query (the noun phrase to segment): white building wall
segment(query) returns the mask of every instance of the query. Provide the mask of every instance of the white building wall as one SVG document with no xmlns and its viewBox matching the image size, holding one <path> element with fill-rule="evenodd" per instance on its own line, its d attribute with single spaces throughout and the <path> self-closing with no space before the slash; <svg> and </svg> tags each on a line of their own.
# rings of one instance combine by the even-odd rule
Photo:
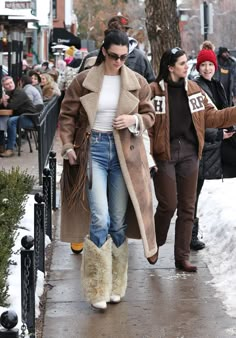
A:
<svg viewBox="0 0 236 338">
<path fill-rule="evenodd" d="M 71 26 L 72 19 L 73 7 L 73 0 L 66 0 L 65 3 L 65 23 L 66 27 Z"/>
<path fill-rule="evenodd" d="M 50 38 L 50 33 L 53 27 L 52 3 L 52 0 L 37 0 L 36 8 L 37 10 L 37 16 L 39 19 L 40 32 L 38 38 L 38 54 L 40 62 L 42 62 L 46 60 L 48 60 L 48 46 Z"/>
</svg>

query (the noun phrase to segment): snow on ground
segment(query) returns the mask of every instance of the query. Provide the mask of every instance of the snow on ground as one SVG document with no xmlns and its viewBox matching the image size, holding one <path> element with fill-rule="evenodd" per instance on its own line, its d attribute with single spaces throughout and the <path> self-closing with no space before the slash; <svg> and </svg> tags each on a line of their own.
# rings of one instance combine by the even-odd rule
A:
<svg viewBox="0 0 236 338">
<path fill-rule="evenodd" d="M 235 193 L 236 189 L 236 179 L 234 179 L 215 180 L 211 180 L 205 181 L 199 201 L 199 209 L 198 216 L 200 219 L 200 231 L 203 235 L 203 239 L 206 244 L 206 248 L 201 251 L 202 258 L 207 264 L 213 278 L 211 284 L 216 288 L 216 296 L 220 296 L 228 314 L 233 317 L 236 317 L 236 207 Z"/>
<path fill-rule="evenodd" d="M 17 313 L 18 317 L 18 323 L 17 328 L 21 329 L 20 328 L 22 324 L 21 321 L 21 271 L 20 267 L 21 255 L 20 257 L 21 241 L 22 237 L 26 235 L 30 235 L 34 238 L 34 203 L 35 205 L 34 195 L 29 195 L 26 204 L 26 210 L 25 214 L 20 223 L 18 232 L 16 236 L 15 244 L 13 248 L 13 254 L 10 259 L 15 263 L 10 266 L 10 272 L 8 277 L 9 293 L 9 297 L 8 302 L 10 305 L 9 309 L 13 310 Z M 37 318 L 40 314 L 39 307 L 39 297 L 42 295 L 44 286 L 44 274 L 39 271 L 37 277 L 37 282 L 35 302 L 36 307 L 35 312 Z M 48 236 L 45 236 L 45 248 L 51 242 Z M 0 314 L 7 309 L 0 306 Z"/>
<path fill-rule="evenodd" d="M 236 218 L 235 201 L 236 179 L 225 179 L 223 183 L 222 180 L 205 181 L 204 186 L 199 201 L 199 209 L 198 216 L 200 219 L 200 231 L 203 235 L 203 239 L 206 244 L 206 248 L 199 253 L 202 260 L 205 261 L 212 275 L 212 281 L 210 282 L 216 290 L 216 296 L 220 297 L 228 314 L 233 317 L 236 317 L 236 235 Z M 33 235 L 34 200 L 34 196 L 30 195 L 26 204 L 26 213 L 20 224 L 24 229 L 20 229 L 13 250 L 14 253 L 11 259 L 18 264 L 10 266 L 10 274 L 8 278 L 10 298 L 9 298 L 10 308 L 14 310 L 18 315 L 18 329 L 21 325 L 21 296 L 20 292 L 21 288 L 20 284 L 21 280 L 20 273 L 20 258 L 21 238 L 25 235 Z M 39 273 L 36 291 L 36 315 L 39 316 L 39 296 L 43 293 L 44 277 L 43 273 Z M 46 236 L 46 246 L 50 243 L 50 239 Z M 0 314 L 7 309 L 0 307 Z M 61 173 L 61 167 L 57 170 Z"/>
</svg>

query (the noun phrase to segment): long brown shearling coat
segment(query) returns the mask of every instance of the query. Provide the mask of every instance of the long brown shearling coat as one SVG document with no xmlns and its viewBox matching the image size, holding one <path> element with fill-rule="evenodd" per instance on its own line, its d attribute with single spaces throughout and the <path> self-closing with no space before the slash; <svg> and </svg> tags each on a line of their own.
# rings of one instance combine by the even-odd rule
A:
<svg viewBox="0 0 236 338">
<path fill-rule="evenodd" d="M 121 68 L 121 89 L 116 116 L 123 114 L 136 114 L 139 120 L 140 132 L 139 136 L 135 136 L 127 128 L 119 131 L 114 129 L 113 133 L 117 151 L 123 175 L 126 183 L 130 198 L 130 202 L 127 209 L 127 236 L 131 238 L 142 238 L 144 247 L 145 257 L 151 257 L 157 252 L 153 211 L 152 195 L 151 190 L 149 169 L 142 137 L 142 132 L 152 126 L 155 118 L 153 105 L 150 100 L 151 95 L 149 86 L 145 79 L 140 75 L 132 71 L 124 65 Z M 93 127 L 96 115 L 98 105 L 98 101 L 104 75 L 104 64 L 78 74 L 68 89 L 62 104 L 59 120 L 60 128 L 60 134 L 63 145 L 62 154 L 64 154 L 68 149 L 73 148 L 74 132 L 77 125 L 80 129 L 82 139 L 86 130 Z M 67 242 L 81 242 L 89 231 L 90 218 L 89 205 L 85 196 L 85 209 L 79 200 L 77 204 L 73 209 L 69 211 L 66 198 L 62 199 L 61 218 L 61 240 Z"/>
</svg>

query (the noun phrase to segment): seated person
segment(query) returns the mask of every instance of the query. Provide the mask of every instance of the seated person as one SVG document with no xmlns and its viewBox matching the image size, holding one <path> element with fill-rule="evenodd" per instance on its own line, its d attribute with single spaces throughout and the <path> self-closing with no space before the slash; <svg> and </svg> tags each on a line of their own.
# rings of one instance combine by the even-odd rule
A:
<svg viewBox="0 0 236 338">
<path fill-rule="evenodd" d="M 61 94 L 61 92 L 57 84 L 54 80 L 50 74 L 46 73 L 42 73 L 41 76 L 41 85 L 43 96 L 43 101 L 46 102 L 50 100 L 53 96 L 60 96 Z"/>
<path fill-rule="evenodd" d="M 38 90 L 42 98 L 43 94 L 42 96 L 42 90 L 40 85 L 41 81 L 41 78 L 39 73 L 34 70 L 30 70 L 28 73 L 28 76 L 30 76 L 32 81 L 32 85 Z"/>
<path fill-rule="evenodd" d="M 49 62 L 48 61 L 45 61 L 41 64 L 41 68 L 43 72 L 46 72 L 50 70 L 49 66 Z"/>
<path fill-rule="evenodd" d="M 24 75 L 21 77 L 20 84 L 22 88 L 23 88 L 25 92 L 31 100 L 36 108 L 37 112 L 41 112 L 44 107 L 43 101 L 42 97 L 39 92 L 32 84 L 32 79 L 30 76 Z"/>
<path fill-rule="evenodd" d="M 24 90 L 16 87 L 12 77 L 10 76 L 6 76 L 2 78 L 1 83 L 5 92 L 2 97 L 0 101 L 0 109 L 13 109 L 13 115 L 8 119 L 7 128 L 7 149 L 2 153 L 0 153 L 0 157 L 10 157 L 14 155 L 13 149 L 16 143 L 16 136 L 17 126 L 18 120 L 20 115 L 24 113 L 37 113 L 37 110 L 33 103 Z M 30 128 L 34 126 L 33 122 L 30 117 L 24 116 L 21 121 L 22 128 Z"/>
</svg>

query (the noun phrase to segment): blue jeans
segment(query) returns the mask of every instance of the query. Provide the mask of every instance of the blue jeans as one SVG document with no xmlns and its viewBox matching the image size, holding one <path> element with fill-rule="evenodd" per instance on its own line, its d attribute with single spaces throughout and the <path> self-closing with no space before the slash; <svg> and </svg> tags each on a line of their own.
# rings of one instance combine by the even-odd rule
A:
<svg viewBox="0 0 236 338">
<path fill-rule="evenodd" d="M 7 149 L 9 149 L 13 150 L 16 143 L 17 125 L 17 121 L 18 123 L 19 116 L 13 116 L 8 119 L 7 130 Z M 34 126 L 32 120 L 28 117 L 24 117 L 22 118 L 21 119 L 21 128 L 30 128 Z"/>
<path fill-rule="evenodd" d="M 106 240 L 109 233 L 118 248 L 125 240 L 125 233 L 127 226 L 125 222 L 125 218 L 128 200 L 128 192 L 121 170 L 112 133 L 101 133 L 93 131 L 91 135 L 91 156 L 93 181 L 92 184 L 92 189 L 87 189 L 88 193 L 88 199 L 91 213 L 90 238 L 98 247 L 102 247 Z"/>
</svg>

